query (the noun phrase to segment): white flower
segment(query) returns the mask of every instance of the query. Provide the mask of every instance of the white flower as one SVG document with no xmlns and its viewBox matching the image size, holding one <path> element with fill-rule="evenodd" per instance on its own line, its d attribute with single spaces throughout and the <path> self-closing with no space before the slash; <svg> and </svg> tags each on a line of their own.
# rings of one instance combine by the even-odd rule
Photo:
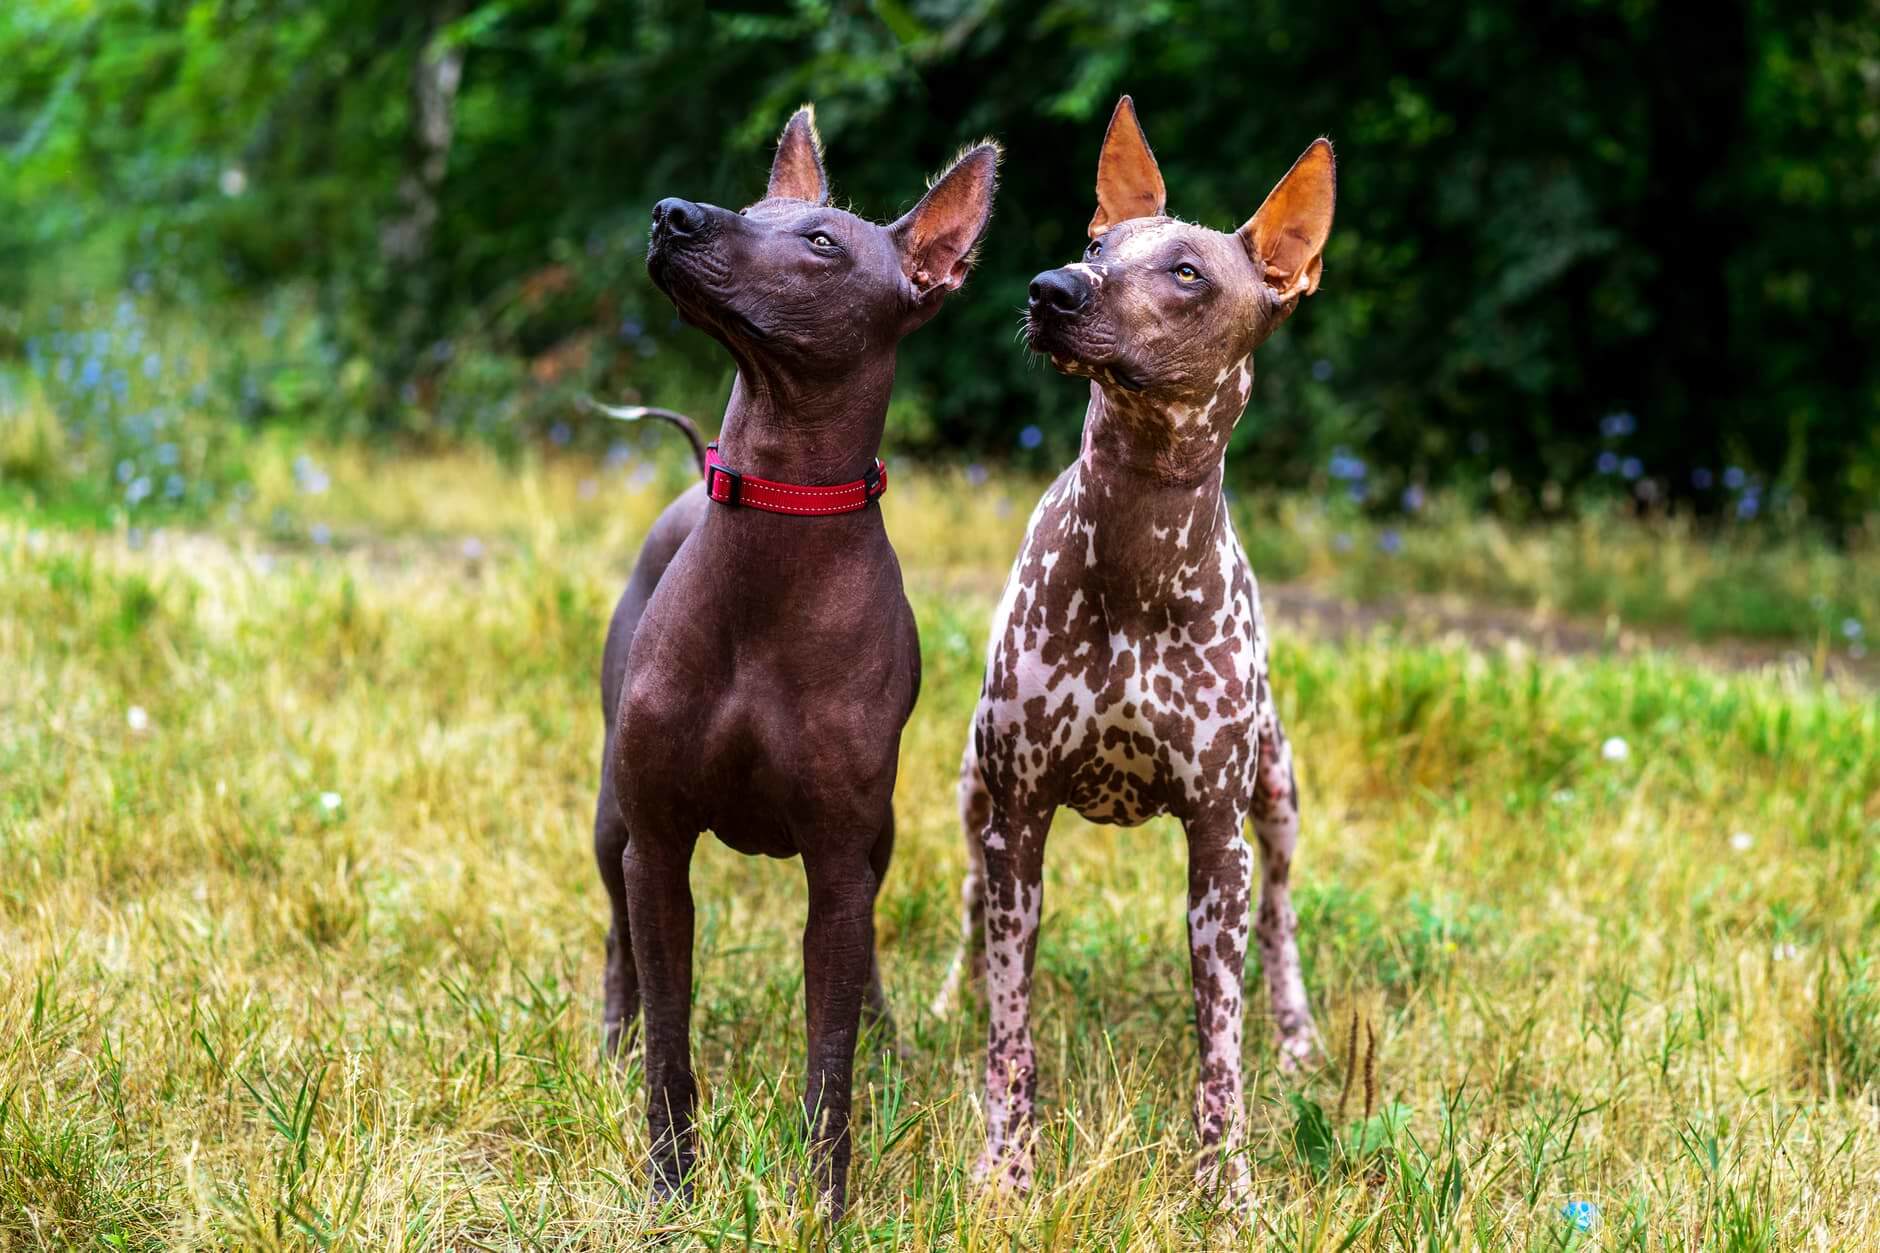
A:
<svg viewBox="0 0 1880 1253">
<path fill-rule="evenodd" d="M 1800 956 L 1798 946 L 1791 942 L 1784 942 L 1774 945 L 1772 952 L 1772 959 L 1779 962 L 1797 961 Z"/>
<path fill-rule="evenodd" d="M 1629 754 L 1629 746 L 1623 738 L 1617 736 L 1613 736 L 1604 741 L 1601 751 L 1603 758 L 1609 762 L 1620 762 L 1626 760 Z"/>
<path fill-rule="evenodd" d="M 224 195 L 233 198 L 241 196 L 246 191 L 247 179 L 244 169 L 234 166 L 224 169 L 219 178 L 219 186 Z"/>
<path fill-rule="evenodd" d="M 142 706 L 134 705 L 128 708 L 126 715 L 127 724 L 132 732 L 140 734 L 147 732 L 149 728 L 150 722 L 147 712 Z"/>
<path fill-rule="evenodd" d="M 325 791 L 320 794 L 319 802 L 323 810 L 329 813 L 337 812 L 342 803 L 342 798 L 339 793 L 332 791 Z"/>
<path fill-rule="evenodd" d="M 485 554 L 485 547 L 481 540 L 473 536 L 464 538 L 460 547 L 461 554 L 466 561 L 474 562 L 482 559 Z"/>
<path fill-rule="evenodd" d="M 1754 838 L 1749 832 L 1739 831 L 1730 836 L 1730 845 L 1735 851 L 1742 852 L 1748 851 L 1754 843 Z"/>
</svg>

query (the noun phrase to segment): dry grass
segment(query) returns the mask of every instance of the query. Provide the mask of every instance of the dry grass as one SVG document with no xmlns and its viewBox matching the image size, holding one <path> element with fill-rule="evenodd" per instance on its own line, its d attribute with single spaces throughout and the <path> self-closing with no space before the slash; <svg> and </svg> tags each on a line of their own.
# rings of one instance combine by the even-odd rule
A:
<svg viewBox="0 0 1880 1253">
<path fill-rule="evenodd" d="M 334 547 L 263 553 L 230 536 L 172 535 L 133 550 L 123 535 L 0 531 L 0 1246 L 630 1247 L 666 1232 L 677 1245 L 816 1247 L 830 1238 L 793 1203 L 801 1055 L 800 870 L 700 846 L 696 1048 L 705 1087 L 700 1198 L 689 1211 L 644 1209 L 640 1077 L 596 1065 L 603 901 L 587 842 L 600 729 L 593 674 L 606 618 L 635 543 L 676 478 L 631 485 L 571 464 L 514 471 L 471 457 L 389 468 L 356 454 L 329 458 Z M 1587 1247 L 1856 1248 L 1880 1245 L 1880 914 L 1880 714 L 1868 699 L 1791 674 L 1720 675 L 1664 658 L 1558 660 L 1377 637 L 1334 645 L 1281 634 L 1276 666 L 1309 804 L 1298 886 L 1309 981 L 1334 1062 L 1296 1087 L 1272 1074 L 1264 1028 L 1249 1032 L 1258 1222 L 1242 1229 L 1190 1192 L 1192 1068 L 1179 835 L 1165 823 L 1123 832 L 1061 820 L 1050 858 L 1037 1009 L 1047 1138 L 1038 1193 L 1023 1203 L 975 1194 L 965 1175 L 981 1129 L 976 1094 L 983 1018 L 933 1022 L 922 1011 L 949 954 L 962 855 L 950 791 L 991 601 L 1030 502 L 1030 485 L 901 476 L 887 502 L 922 623 L 928 683 L 903 745 L 899 854 L 879 912 L 885 965 L 909 1057 L 865 1065 L 852 1216 L 832 1237 L 850 1247 Z M 1352 1013 L 1375 1026 L 1375 1091 L 1340 1096 Z M 292 504 L 294 484 L 262 473 L 257 508 Z M 1594 1231 L 1580 1235 L 1561 1211 L 1577 1200 L 1599 1207 Z"/>
</svg>

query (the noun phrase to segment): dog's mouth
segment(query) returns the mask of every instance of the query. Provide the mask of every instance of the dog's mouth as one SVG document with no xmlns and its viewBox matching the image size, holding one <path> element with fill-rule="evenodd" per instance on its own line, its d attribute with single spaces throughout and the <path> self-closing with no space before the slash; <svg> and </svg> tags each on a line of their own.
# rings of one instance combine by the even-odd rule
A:
<svg viewBox="0 0 1880 1253">
<path fill-rule="evenodd" d="M 683 320 L 721 337 L 733 337 L 749 342 L 760 342 L 770 337 L 766 331 L 745 314 L 736 309 L 727 290 L 729 271 L 710 250 L 665 239 L 656 232 L 648 247 L 646 262 L 648 274 L 656 287 L 671 301 Z"/>
<path fill-rule="evenodd" d="M 708 253 L 686 241 L 675 240 L 663 230 L 656 228 L 649 238 L 645 259 L 648 274 L 659 289 L 670 298 L 679 299 L 676 287 L 690 287 L 696 284 L 685 280 L 701 277 L 693 271 L 704 271 L 707 275 L 719 268 L 712 265 Z"/>
<path fill-rule="evenodd" d="M 1134 392 L 1145 390 L 1145 381 L 1125 363 L 1113 344 L 1093 342 L 1081 332 L 1083 326 L 1030 316 L 1027 320 L 1026 335 L 1028 347 L 1033 351 L 1048 358 L 1055 369 L 1067 375 L 1086 378 Z"/>
</svg>

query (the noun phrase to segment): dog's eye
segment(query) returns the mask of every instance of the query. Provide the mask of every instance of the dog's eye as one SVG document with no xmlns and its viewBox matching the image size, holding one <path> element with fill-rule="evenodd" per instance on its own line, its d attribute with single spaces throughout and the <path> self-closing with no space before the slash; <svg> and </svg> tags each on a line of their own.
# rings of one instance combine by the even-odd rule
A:
<svg viewBox="0 0 1880 1253">
<path fill-rule="evenodd" d="M 836 242 L 825 232 L 816 232 L 809 237 L 812 244 L 819 248 L 833 248 Z"/>
<path fill-rule="evenodd" d="M 1200 278 L 1198 271 L 1191 265 L 1184 263 L 1175 268 L 1174 273 L 1182 283 L 1193 283 Z"/>
<path fill-rule="evenodd" d="M 1096 239 L 1091 241 L 1086 250 L 1086 256 L 1093 258 L 1102 255 L 1102 243 L 1100 239 Z"/>
</svg>

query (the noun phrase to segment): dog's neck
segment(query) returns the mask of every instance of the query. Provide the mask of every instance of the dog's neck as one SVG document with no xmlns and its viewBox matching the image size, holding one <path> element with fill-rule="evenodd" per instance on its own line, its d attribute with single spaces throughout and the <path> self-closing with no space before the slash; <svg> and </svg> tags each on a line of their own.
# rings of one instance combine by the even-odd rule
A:
<svg viewBox="0 0 1880 1253">
<path fill-rule="evenodd" d="M 1209 384 L 1178 391 L 1138 392 L 1113 383 L 1093 381 L 1084 427 L 1081 459 L 1095 472 L 1128 475 L 1143 481 L 1188 490 L 1207 477 L 1217 480 L 1229 438 L 1246 405 L 1251 388 L 1252 360 L 1249 355 L 1223 369 Z"/>
<path fill-rule="evenodd" d="M 864 362 L 834 382 L 806 383 L 782 372 L 749 367 L 742 360 L 720 430 L 719 451 L 725 463 L 739 473 L 799 485 L 832 485 L 862 479 L 878 456 L 895 375 L 893 355 Z"/>
<path fill-rule="evenodd" d="M 1249 356 L 1224 371 L 1211 387 L 1185 396 L 1155 396 L 1093 381 L 1078 469 L 1081 485 L 1077 507 L 1089 522 L 1089 542 L 1098 567 L 1110 578 L 1123 580 L 1139 592 L 1163 588 L 1185 568 L 1192 568 L 1216 547 L 1224 521 L 1223 468 L 1226 445 L 1250 392 L 1252 363 Z"/>
</svg>

